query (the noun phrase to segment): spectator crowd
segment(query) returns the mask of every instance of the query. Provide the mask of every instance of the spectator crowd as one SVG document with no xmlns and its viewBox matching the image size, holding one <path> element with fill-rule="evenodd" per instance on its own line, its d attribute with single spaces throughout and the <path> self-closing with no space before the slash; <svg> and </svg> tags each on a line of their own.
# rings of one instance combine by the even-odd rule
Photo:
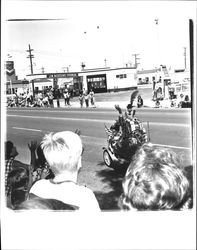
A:
<svg viewBox="0 0 197 250">
<path fill-rule="evenodd" d="M 7 98 L 7 107 L 43 107 L 52 108 L 55 106 L 54 104 L 54 100 L 56 101 L 56 106 L 60 108 L 60 99 L 64 99 L 64 106 L 71 106 L 71 105 L 70 101 L 73 96 L 73 91 L 68 88 L 61 89 L 61 92 L 59 88 L 54 88 L 50 87 L 44 91 L 36 93 L 37 94 L 30 93 L 29 91 L 17 94 L 17 92 L 14 93 L 14 96 Z M 79 92 L 79 105 L 82 109 L 83 106 L 87 107 L 96 107 L 95 104 L 95 100 L 94 91 L 90 89 L 89 94 L 87 90 L 84 89 Z"/>
<path fill-rule="evenodd" d="M 12 141 L 5 141 L 5 199 L 7 207 L 14 210 L 38 209 L 57 210 L 76 210 L 93 212 L 101 210 L 96 196 L 92 190 L 85 185 L 79 185 L 78 180 L 79 173 L 82 167 L 82 160 L 84 149 L 79 130 L 73 131 L 64 131 L 46 134 L 39 145 L 36 141 L 30 141 L 27 146 L 30 154 L 30 164 L 25 164 L 16 160 L 18 153 L 17 149 Z M 192 186 L 178 155 L 172 149 L 160 146 L 153 145 L 145 140 L 143 144 L 139 146 L 130 159 L 130 163 L 122 182 L 122 193 L 117 203 L 118 207 L 122 210 L 179 210 L 193 208 Z M 120 110 L 118 104 L 115 109 Z"/>
</svg>

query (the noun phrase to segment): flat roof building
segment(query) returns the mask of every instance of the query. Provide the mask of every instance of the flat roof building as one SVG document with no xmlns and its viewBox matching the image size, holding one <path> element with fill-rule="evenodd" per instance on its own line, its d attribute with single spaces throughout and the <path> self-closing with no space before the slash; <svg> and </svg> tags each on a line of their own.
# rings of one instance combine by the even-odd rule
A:
<svg viewBox="0 0 197 250">
<path fill-rule="evenodd" d="M 106 67 L 108 68 L 104 68 L 84 69 L 79 72 L 75 72 L 53 73 L 46 73 L 27 75 L 27 80 L 37 82 L 35 86 L 38 90 L 42 90 L 43 86 L 42 81 L 43 83 L 43 78 L 50 80 L 51 82 L 50 84 L 54 87 L 64 88 L 70 86 L 74 91 L 78 92 L 84 89 L 89 92 L 91 89 L 96 93 L 108 92 L 116 90 L 116 89 L 121 90 L 128 90 L 137 88 L 137 72 L 136 68 L 128 67 L 116 68 L 112 68 Z M 38 79 L 42 79 L 39 84 Z"/>
</svg>

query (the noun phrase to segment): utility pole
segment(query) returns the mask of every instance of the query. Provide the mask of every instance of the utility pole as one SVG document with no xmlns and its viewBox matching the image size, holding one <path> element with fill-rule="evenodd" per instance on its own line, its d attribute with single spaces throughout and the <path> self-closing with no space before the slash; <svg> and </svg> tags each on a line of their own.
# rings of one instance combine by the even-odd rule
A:
<svg viewBox="0 0 197 250">
<path fill-rule="evenodd" d="M 137 62 L 139 61 L 137 60 L 141 59 L 137 57 L 139 54 L 132 54 L 134 55 L 131 55 L 135 57 L 135 66 L 137 69 L 138 64 L 141 64 Z"/>
<path fill-rule="evenodd" d="M 10 83 L 11 93 L 11 97 L 13 101 L 13 91 L 12 84 L 12 80 L 10 78 Z"/>
<path fill-rule="evenodd" d="M 34 50 L 32 49 L 31 48 L 29 43 L 29 50 L 26 50 L 26 52 L 29 52 L 29 55 L 26 57 L 31 59 L 30 60 L 31 73 L 33 76 L 33 69 L 32 58 L 35 58 L 33 57 L 35 56 L 30 53 Z M 32 85 L 33 97 L 35 97 L 34 88 L 34 82 L 32 79 Z"/>
<path fill-rule="evenodd" d="M 84 70 L 86 66 L 84 62 L 82 62 L 81 65 L 82 70 Z"/>
<path fill-rule="evenodd" d="M 28 52 L 29 52 L 29 56 L 28 54 L 27 58 L 30 58 L 31 74 L 33 74 L 33 69 L 32 58 L 34 58 L 34 54 L 33 56 L 31 53 L 33 50 L 33 48 L 32 50 L 29 44 L 29 50 L 25 50 Z"/>
<path fill-rule="evenodd" d="M 162 59 L 160 49 L 160 29 L 159 20 L 157 17 L 155 20 L 154 18 L 156 31 L 156 36 L 157 46 L 156 44 L 157 48 L 157 55 L 158 53 L 157 58 L 157 65 L 159 66 L 161 63 Z"/>
<path fill-rule="evenodd" d="M 69 72 L 69 67 L 72 65 L 70 65 L 66 67 L 62 67 L 63 72 L 66 73 L 64 72 Z"/>
<path fill-rule="evenodd" d="M 186 49 L 188 48 L 184 47 L 184 68 L 186 71 L 186 55 L 187 57 L 186 53 Z"/>
<path fill-rule="evenodd" d="M 107 61 L 108 60 L 104 59 L 105 65 L 106 68 L 107 66 Z"/>
</svg>

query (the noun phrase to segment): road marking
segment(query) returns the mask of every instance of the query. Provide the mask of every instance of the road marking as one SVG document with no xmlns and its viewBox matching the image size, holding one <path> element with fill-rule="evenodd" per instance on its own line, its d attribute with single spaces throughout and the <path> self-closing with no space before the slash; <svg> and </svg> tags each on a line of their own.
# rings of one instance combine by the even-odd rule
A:
<svg viewBox="0 0 197 250">
<path fill-rule="evenodd" d="M 91 136 L 86 135 L 82 135 L 80 136 L 86 140 L 86 143 L 93 145 L 92 144 L 93 141 L 93 144 L 99 145 L 103 145 L 103 142 L 101 142 L 105 139 L 103 138 L 99 138 Z M 191 150 L 191 148 L 185 147 L 175 146 L 162 144 L 158 144 L 152 143 L 154 145 L 164 147 L 175 148 L 180 149 Z M 42 132 L 42 130 L 32 129 L 28 128 L 16 127 L 12 127 L 13 129 L 26 130 L 31 131 Z M 50 133 L 50 131 L 45 131 L 46 133 Z M 89 143 L 89 139 L 91 142 Z M 91 139 L 94 138 L 94 140 Z"/>
<path fill-rule="evenodd" d="M 27 128 L 15 127 L 11 127 L 14 129 L 23 130 L 34 131 L 38 132 L 42 132 L 42 130 L 35 129 Z"/>
<path fill-rule="evenodd" d="M 149 121 L 149 125 L 162 126 L 172 126 L 187 127 L 191 127 L 191 125 L 190 124 L 186 124 L 174 123 L 169 123 L 165 122 L 167 123 L 155 122 L 150 122 Z M 143 121 L 142 123 L 145 124 L 147 124 L 148 122 Z"/>
<path fill-rule="evenodd" d="M 164 147 L 174 148 L 181 149 L 191 150 L 191 148 L 185 147 L 175 146 L 169 145 L 159 144 L 151 143 L 154 145 Z"/>
<path fill-rule="evenodd" d="M 113 120 L 103 120 L 95 119 L 79 118 L 72 118 L 56 117 L 47 117 L 33 116 L 17 115 L 6 115 L 9 117 L 27 118 L 34 119 L 45 119 L 60 120 L 65 120 L 69 121 L 67 120 L 74 121 L 82 121 L 86 122 L 84 121 L 94 122 L 109 123 L 111 123 L 115 121 Z"/>
<path fill-rule="evenodd" d="M 45 109 L 38 110 L 28 109 L 30 110 L 6 110 L 11 112 L 14 111 L 15 113 L 18 112 L 27 112 L 31 111 L 32 114 L 33 112 L 40 113 L 60 113 L 58 114 L 63 113 L 83 113 L 84 110 L 84 113 L 89 114 L 95 113 L 102 114 L 106 114 L 107 112 L 114 113 L 118 113 L 114 110 L 110 110 L 109 112 L 108 108 L 106 111 L 95 110 L 95 109 L 91 111 L 89 111 L 84 108 L 85 109 L 79 110 L 69 110 L 71 109 L 65 110 L 43 110 Z"/>
<path fill-rule="evenodd" d="M 88 144 L 92 144 L 93 141 L 93 145 L 94 144 L 101 145 L 99 144 L 103 145 L 102 141 L 103 139 L 95 137 L 85 135 L 81 135 L 81 137 L 85 139 Z M 166 145 L 162 144 L 158 144 L 152 143 L 153 145 L 163 147 L 176 148 L 178 149 L 191 150 L 191 148 L 178 146 Z M 92 139 L 93 138 L 95 139 Z"/>
<path fill-rule="evenodd" d="M 34 119 L 44 119 L 59 120 L 74 121 L 78 121 L 87 122 L 87 121 L 91 122 L 108 123 L 114 123 L 114 120 L 102 120 L 96 119 L 78 118 L 73 118 L 55 117 L 45 117 L 35 116 L 17 115 L 6 115 L 9 117 L 27 118 Z M 191 127 L 191 125 L 189 124 L 171 123 L 152 122 L 149 122 L 149 125 L 162 126 L 172 126 L 187 127 Z M 147 122 L 145 121 L 141 122 L 144 124 L 147 124 Z"/>
<path fill-rule="evenodd" d="M 56 110 L 52 109 L 46 110 L 48 109 L 39 109 L 41 110 L 35 109 L 8 109 L 7 112 L 11 112 L 14 111 L 15 113 L 18 112 L 27 112 L 31 111 L 31 113 L 35 112 L 38 113 L 60 113 L 83 113 L 83 112 L 87 114 L 97 113 L 100 114 L 112 113 L 116 113 L 117 115 L 117 110 L 116 112 L 115 108 L 109 108 L 105 110 L 98 110 L 96 109 L 92 110 L 88 110 L 85 108 L 83 109 L 79 109 L 75 110 L 69 109 L 62 109 Z M 169 111 L 165 109 L 164 108 L 164 113 L 171 116 L 179 116 L 181 112 L 182 115 L 189 115 L 191 114 L 191 110 L 181 109 L 176 110 L 172 109 Z M 157 110 L 152 110 L 152 111 L 145 109 L 139 109 L 141 110 L 136 109 L 136 112 L 140 112 L 137 114 L 143 114 L 148 112 L 148 113 L 153 115 L 157 115 Z"/>
</svg>

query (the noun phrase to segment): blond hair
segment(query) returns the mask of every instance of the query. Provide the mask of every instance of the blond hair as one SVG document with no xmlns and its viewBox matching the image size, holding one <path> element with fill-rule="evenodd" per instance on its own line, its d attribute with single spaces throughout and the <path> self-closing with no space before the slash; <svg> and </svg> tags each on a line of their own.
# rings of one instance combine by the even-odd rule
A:
<svg viewBox="0 0 197 250">
<path fill-rule="evenodd" d="M 67 170 L 73 172 L 77 170 L 80 166 L 82 150 L 82 143 L 80 138 L 77 134 L 70 131 L 62 131 L 64 132 L 52 133 L 46 134 L 43 139 L 41 143 L 41 147 L 43 150 L 44 155 L 51 169 L 55 175 L 59 174 L 63 171 Z"/>
</svg>

